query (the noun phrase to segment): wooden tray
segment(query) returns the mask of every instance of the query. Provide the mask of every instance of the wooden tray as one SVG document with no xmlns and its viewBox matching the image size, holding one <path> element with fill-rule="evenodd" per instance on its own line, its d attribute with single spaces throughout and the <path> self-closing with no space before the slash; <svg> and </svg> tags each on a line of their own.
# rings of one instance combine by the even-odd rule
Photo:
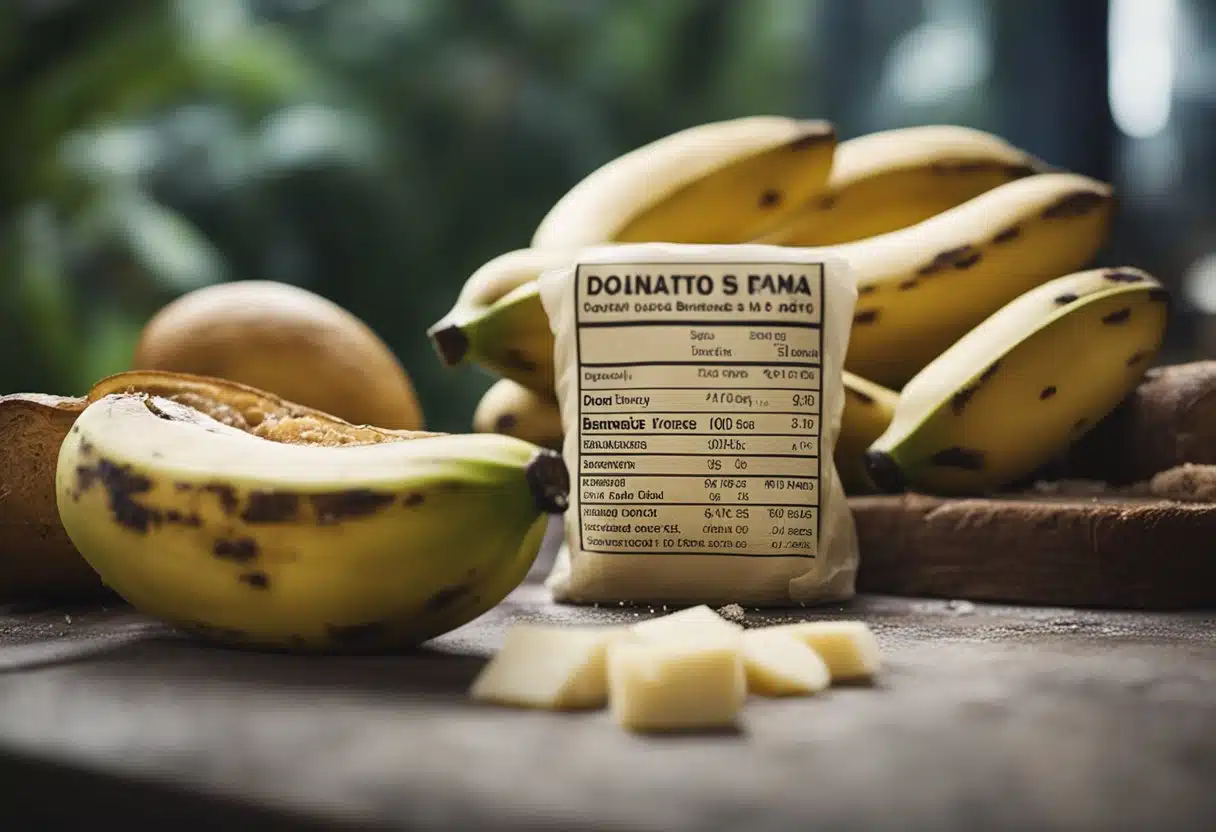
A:
<svg viewBox="0 0 1216 832">
<path fill-rule="evenodd" d="M 909 494 L 849 498 L 860 540 L 861 562 L 857 585 L 860 592 L 1033 604 L 1134 609 L 1171 609 L 1216 607 L 1216 503 L 1182 502 L 1151 497 L 1019 495 L 984 499 L 951 499 Z"/>
</svg>

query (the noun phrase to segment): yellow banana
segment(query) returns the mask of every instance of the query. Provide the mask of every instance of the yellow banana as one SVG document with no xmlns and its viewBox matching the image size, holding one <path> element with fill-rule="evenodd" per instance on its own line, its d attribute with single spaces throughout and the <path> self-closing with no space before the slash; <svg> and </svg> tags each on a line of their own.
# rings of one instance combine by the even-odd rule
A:
<svg viewBox="0 0 1216 832">
<path fill-rule="evenodd" d="M 1112 188 L 1098 181 L 1071 173 L 1044 173 L 1010 182 L 914 226 L 877 237 L 824 249 L 849 261 L 857 278 L 858 297 L 845 365 L 848 370 L 881 385 L 898 388 L 964 334 L 1018 295 L 1051 279 L 1085 267 L 1105 242 L 1113 201 Z"/>
<path fill-rule="evenodd" d="M 973 329 L 914 377 L 902 390 L 890 426 L 868 449 L 865 460 L 871 481 L 883 491 L 896 492 L 907 488 L 944 494 L 977 494 L 997 490 L 1039 468 L 1111 411 L 1136 386 L 1160 348 L 1169 315 L 1169 295 L 1159 282 L 1138 269 L 1094 269 L 1055 279 L 1021 295 Z"/>
<path fill-rule="evenodd" d="M 479 402 L 473 417 L 473 429 L 480 433 L 498 433 L 517 438 L 544 447 L 561 450 L 563 434 L 560 410 L 554 392 L 538 393 L 508 379 L 502 379 L 489 387 Z"/>
<path fill-rule="evenodd" d="M 1045 163 L 987 132 L 955 125 L 929 125 L 881 131 L 845 141 L 837 146 L 827 187 L 804 204 L 775 230 L 763 236 L 758 242 L 792 246 L 822 246 L 850 242 L 894 231 L 921 222 L 1007 182 L 1047 170 Z"/>
<path fill-rule="evenodd" d="M 754 116 L 699 125 L 673 133 L 615 158 L 593 171 L 557 201 L 540 223 L 531 241 L 534 248 L 566 248 L 613 242 L 742 243 L 762 234 L 825 186 L 836 143 L 835 129 L 829 122 L 770 116 Z"/>
<path fill-rule="evenodd" d="M 834 453 L 834 461 L 846 493 L 853 496 L 874 491 L 865 471 L 865 453 L 870 444 L 885 431 L 891 420 L 899 397 L 897 393 L 848 372 L 843 372 L 844 405 L 841 427 Z"/>
<path fill-rule="evenodd" d="M 452 435 L 334 447 L 273 442 L 229 426 L 171 400 L 139 394 L 111 394 L 91 403 L 78 418 L 60 451 L 56 477 L 56 502 L 67 535 L 104 582 L 140 610 L 206 637 L 243 645 L 308 650 L 367 650 L 415 644 L 460 625 L 490 609 L 524 578 L 544 536 L 546 514 L 565 511 L 570 484 L 559 455 L 505 435 Z"/>
<path fill-rule="evenodd" d="M 478 309 L 455 310 L 428 330 L 428 335 L 442 363 L 449 367 L 470 361 L 533 390 L 542 391 L 554 389 L 553 353 L 554 341 L 547 315 L 540 300 L 537 283 L 533 280 L 509 292 L 490 306 Z"/>
</svg>

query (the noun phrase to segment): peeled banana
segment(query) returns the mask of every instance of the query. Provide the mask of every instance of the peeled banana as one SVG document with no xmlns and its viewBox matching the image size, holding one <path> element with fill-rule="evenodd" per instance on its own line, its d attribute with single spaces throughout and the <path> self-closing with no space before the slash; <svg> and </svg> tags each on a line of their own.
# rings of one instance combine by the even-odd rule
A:
<svg viewBox="0 0 1216 832">
<path fill-rule="evenodd" d="M 1113 201 L 1112 188 L 1098 181 L 1071 173 L 1044 173 L 1010 182 L 914 226 L 877 237 L 824 249 L 849 261 L 858 282 L 858 297 L 845 365 L 847 370 L 884 386 L 898 388 L 964 334 L 1018 295 L 1051 279 L 1084 268 L 1105 242 Z"/>
<path fill-rule="evenodd" d="M 473 415 L 473 430 L 480 433 L 498 433 L 517 438 L 544 447 L 561 450 L 563 435 L 560 408 L 553 392 L 538 393 L 508 379 L 501 379 L 490 387 L 483 395 Z"/>
<path fill-rule="evenodd" d="M 852 495 L 871 493 L 873 489 L 865 470 L 865 454 L 868 447 L 885 431 L 893 417 L 899 394 L 846 371 L 842 375 L 844 394 L 844 403 L 841 426 L 834 452 L 834 461 L 846 493 Z"/>
<path fill-rule="evenodd" d="M 534 248 L 566 248 L 613 242 L 743 243 L 765 232 L 826 184 L 836 143 L 835 129 L 829 122 L 770 116 L 754 116 L 697 125 L 663 137 L 613 159 L 586 176 L 553 205 L 536 230 L 531 243 Z"/>
<path fill-rule="evenodd" d="M 878 489 L 894 493 L 906 488 L 948 495 L 979 494 L 997 490 L 1035 471 L 1102 419 L 1136 386 L 1161 347 L 1169 313 L 1169 294 L 1158 281 L 1137 268 L 1093 269 L 1052 280 L 1018 297 L 973 329 L 921 371 L 901 391 L 892 422 L 866 453 L 867 472 Z"/>
<path fill-rule="evenodd" d="M 850 242 L 894 231 L 921 222 L 1007 182 L 1047 170 L 1046 164 L 990 133 L 966 127 L 950 125 L 927 125 L 877 132 L 844 141 L 837 146 L 827 187 L 757 242 L 793 246 L 821 246 Z"/>
<path fill-rule="evenodd" d="M 170 400 L 141 394 L 110 394 L 87 406 L 61 447 L 56 474 L 56 502 L 67 535 L 104 582 L 140 610 L 205 637 L 239 645 L 326 651 L 366 650 L 414 644 L 461 625 L 490 609 L 523 579 L 538 550 L 546 525 L 545 514 L 565 511 L 570 481 L 558 454 L 506 436 L 452 435 L 334 447 L 269 441 Z"/>
</svg>

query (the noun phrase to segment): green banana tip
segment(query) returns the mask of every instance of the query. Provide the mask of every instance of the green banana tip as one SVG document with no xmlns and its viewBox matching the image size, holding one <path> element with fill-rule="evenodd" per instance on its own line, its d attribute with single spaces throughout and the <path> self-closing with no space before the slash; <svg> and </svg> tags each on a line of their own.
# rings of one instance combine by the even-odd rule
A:
<svg viewBox="0 0 1216 832">
<path fill-rule="evenodd" d="M 440 359 L 445 366 L 454 366 L 461 363 L 465 358 L 469 349 L 469 341 L 461 326 L 440 322 L 428 331 L 428 335 Z"/>
<path fill-rule="evenodd" d="M 866 473 L 874 487 L 880 492 L 886 494 L 899 494 L 906 490 L 907 481 L 897 462 L 887 453 L 883 451 L 869 450 L 865 452 L 864 465 Z"/>
<path fill-rule="evenodd" d="M 527 465 L 525 471 L 526 478 L 537 507 L 541 512 L 548 514 L 560 514 L 565 512 L 569 506 L 570 477 L 562 456 L 551 449 L 539 448 Z"/>
</svg>

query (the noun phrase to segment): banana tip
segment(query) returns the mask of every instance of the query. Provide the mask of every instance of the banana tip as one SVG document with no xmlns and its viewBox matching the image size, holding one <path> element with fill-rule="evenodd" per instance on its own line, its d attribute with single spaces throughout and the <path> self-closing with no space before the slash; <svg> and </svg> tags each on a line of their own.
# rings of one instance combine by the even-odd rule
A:
<svg viewBox="0 0 1216 832">
<path fill-rule="evenodd" d="M 865 453 L 865 470 L 875 488 L 882 493 L 891 494 L 897 494 L 903 492 L 906 488 L 907 482 L 897 463 L 887 452 L 870 450 Z"/>
<path fill-rule="evenodd" d="M 569 505 L 570 478 L 563 459 L 560 454 L 552 450 L 541 448 L 528 463 L 526 470 L 527 480 L 538 508 L 546 514 L 560 514 L 566 511 Z"/>
<path fill-rule="evenodd" d="M 463 361 L 469 349 L 469 341 L 467 336 L 459 326 L 451 324 L 447 325 L 438 325 L 430 330 L 428 334 L 442 362 L 447 366 L 455 366 Z"/>
</svg>

